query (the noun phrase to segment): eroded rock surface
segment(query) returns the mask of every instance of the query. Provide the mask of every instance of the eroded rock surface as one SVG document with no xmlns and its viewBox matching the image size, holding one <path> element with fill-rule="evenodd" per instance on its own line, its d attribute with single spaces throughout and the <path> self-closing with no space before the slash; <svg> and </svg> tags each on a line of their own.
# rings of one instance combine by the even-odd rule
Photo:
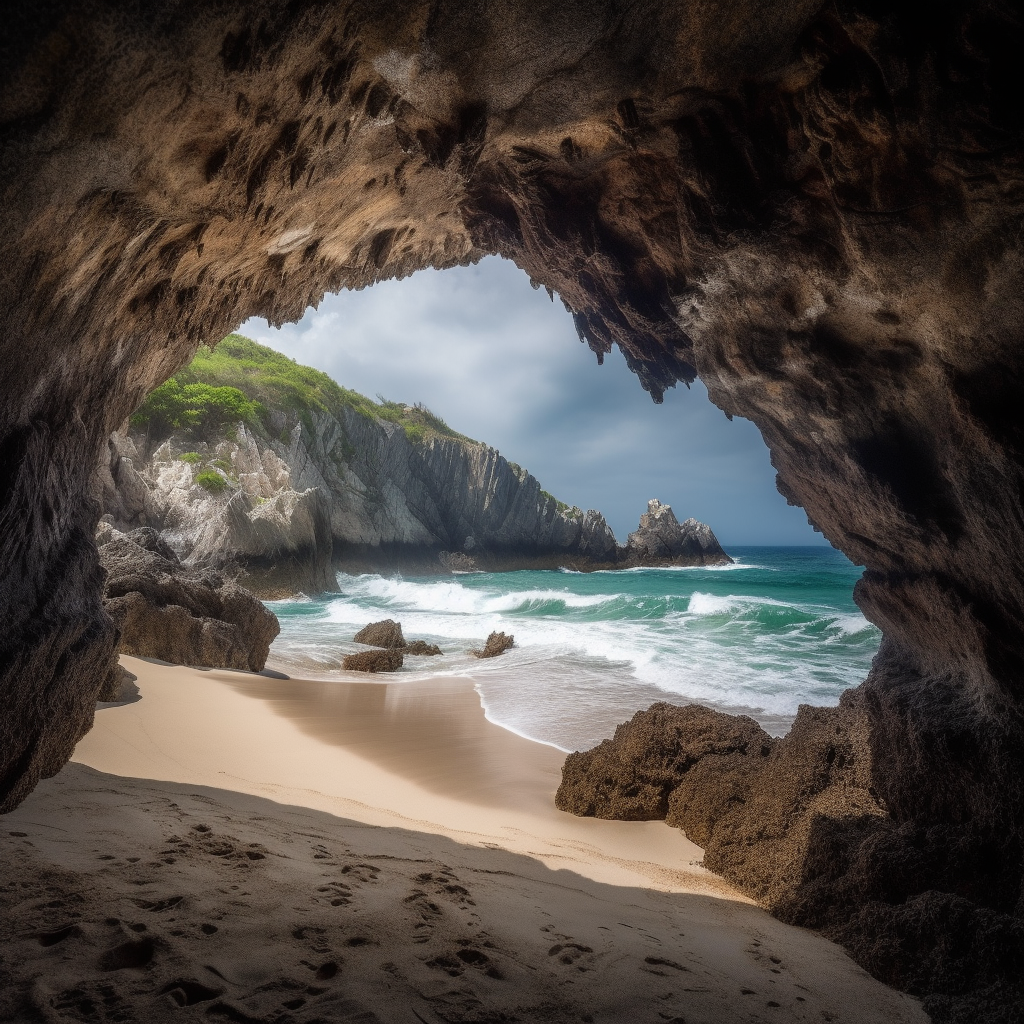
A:
<svg viewBox="0 0 1024 1024">
<path fill-rule="evenodd" d="M 887 637 L 862 692 L 873 784 L 890 825 L 869 840 L 853 829 L 830 858 L 845 878 L 871 878 L 842 932 L 854 952 L 886 946 L 885 977 L 928 995 L 931 1011 L 945 1021 L 1010 1015 L 1024 872 L 1024 518 L 1022 204 L 1021 15 L 1010 0 L 954 0 L 926 12 L 904 3 L 567 4 L 416 2 L 105 4 L 92 0 L 18 6 L 0 39 L 2 145 L 0 491 L 0 673 L 5 715 L 0 736 L 0 809 L 12 807 L 71 754 L 114 658 L 114 627 L 102 608 L 89 477 L 106 440 L 156 383 L 251 315 L 293 320 L 326 291 L 501 253 L 566 302 L 586 343 L 601 356 L 616 344 L 652 395 L 699 373 L 716 405 L 757 423 L 770 449 L 782 492 L 865 571 L 856 600 Z"/>
<path fill-rule="evenodd" d="M 423 640 L 406 641 L 400 623 L 390 619 L 368 624 L 359 630 L 353 638 L 355 642 L 386 649 L 400 651 L 404 654 L 423 656 L 435 656 L 443 654 L 440 648 Z M 351 667 L 346 661 L 346 667 Z"/>
<path fill-rule="evenodd" d="M 342 667 L 347 670 L 366 672 L 370 673 L 396 671 L 403 667 L 404 660 L 402 651 L 397 649 L 376 649 L 357 652 L 344 657 Z"/>
<path fill-rule="evenodd" d="M 641 515 L 638 529 L 628 535 L 624 559 L 628 564 L 648 566 L 687 565 L 718 565 L 731 563 L 732 559 L 725 553 L 710 527 L 690 517 L 680 524 L 670 506 L 652 498 L 648 503 L 648 510 Z"/>
<path fill-rule="evenodd" d="M 404 648 L 406 644 L 401 624 L 395 620 L 387 619 L 369 624 L 357 632 L 353 638 L 355 642 L 377 647 L 389 649 L 397 649 Z"/>
<path fill-rule="evenodd" d="M 496 657 L 515 646 L 513 635 L 499 631 L 495 631 L 489 634 L 482 649 L 470 652 L 480 659 Z"/>
<path fill-rule="evenodd" d="M 767 757 L 774 742 L 752 718 L 728 715 L 695 705 L 681 707 L 659 702 L 618 727 L 613 738 L 588 751 L 568 755 L 563 770 L 563 780 L 555 796 L 558 809 L 584 816 L 625 820 L 664 820 L 669 808 L 669 798 L 687 773 L 705 757 L 725 758 L 734 755 L 755 760 Z"/>
<path fill-rule="evenodd" d="M 104 609 L 119 629 L 119 650 L 126 654 L 189 665 L 259 671 L 265 666 L 270 645 L 280 630 L 276 617 L 253 595 L 213 570 L 186 569 L 154 530 L 142 528 L 126 536 L 110 530 L 101 535 L 100 559 L 107 576 L 104 592 Z M 113 677 L 106 685 L 106 691 L 112 690 Z M 107 691 L 100 699 L 112 699 Z"/>
</svg>

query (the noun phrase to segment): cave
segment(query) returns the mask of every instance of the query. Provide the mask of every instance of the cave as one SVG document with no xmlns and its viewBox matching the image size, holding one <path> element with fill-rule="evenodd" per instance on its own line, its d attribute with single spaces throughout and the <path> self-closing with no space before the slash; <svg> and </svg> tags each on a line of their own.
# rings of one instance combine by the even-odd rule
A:
<svg viewBox="0 0 1024 1024">
<path fill-rule="evenodd" d="M 89 478 L 105 440 L 156 384 L 249 317 L 292 321 L 325 293 L 501 254 L 562 300 L 598 359 L 617 345 L 651 398 L 699 376 L 722 411 L 753 420 L 769 445 L 781 492 L 865 572 L 855 599 L 885 636 L 869 677 L 846 701 L 862 722 L 871 791 L 885 815 L 840 814 L 806 838 L 804 866 L 772 908 L 792 922 L 825 930 L 882 980 L 927 997 L 935 1020 L 1012 1020 L 1023 1004 L 1019 978 L 1024 956 L 1024 515 L 1022 175 L 1021 10 L 1005 0 L 949 0 L 926 14 L 907 2 L 629 3 L 587 0 L 557 4 L 279 0 L 122 4 L 95 0 L 53 0 L 8 11 L 0 61 L 3 168 L 2 296 L 4 389 L 0 409 L 0 669 L 4 698 L 0 751 L 0 811 L 14 809 L 41 779 L 57 773 L 92 722 L 95 698 L 115 662 L 113 626 L 102 610 Z"/>
</svg>

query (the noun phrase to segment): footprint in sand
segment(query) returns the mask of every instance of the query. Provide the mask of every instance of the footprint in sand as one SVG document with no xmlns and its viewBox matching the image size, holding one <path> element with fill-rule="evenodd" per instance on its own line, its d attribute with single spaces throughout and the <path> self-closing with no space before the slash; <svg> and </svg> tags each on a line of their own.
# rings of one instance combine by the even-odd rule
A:
<svg viewBox="0 0 1024 1024">
<path fill-rule="evenodd" d="M 333 882 L 317 887 L 317 892 L 322 894 L 332 907 L 337 907 L 346 906 L 351 903 L 352 891 L 351 887 L 345 883 L 337 882 Z"/>
<path fill-rule="evenodd" d="M 593 951 L 591 947 L 571 941 L 554 944 L 548 951 L 548 957 L 557 958 L 556 962 L 566 966 L 574 966 L 580 971 L 588 971 L 593 969 L 594 964 Z"/>
</svg>

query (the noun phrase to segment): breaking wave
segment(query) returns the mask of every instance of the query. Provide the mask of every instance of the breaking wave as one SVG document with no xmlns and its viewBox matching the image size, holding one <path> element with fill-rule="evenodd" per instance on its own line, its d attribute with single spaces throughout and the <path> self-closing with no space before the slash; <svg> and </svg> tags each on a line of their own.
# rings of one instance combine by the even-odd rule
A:
<svg viewBox="0 0 1024 1024">
<path fill-rule="evenodd" d="M 440 644 L 446 658 L 409 658 L 394 682 L 442 673 L 472 676 L 490 718 L 523 734 L 568 749 L 582 749 L 610 734 L 615 725 L 657 700 L 694 701 L 755 716 L 773 733 L 785 732 L 800 703 L 835 704 L 842 690 L 864 679 L 880 637 L 852 602 L 852 589 L 860 571 L 831 548 L 743 549 L 735 565 L 727 567 L 594 572 L 536 571 L 404 579 L 374 575 L 339 576 L 340 595 L 271 603 L 283 626 L 271 652 L 276 662 L 294 673 L 341 679 L 355 678 L 339 669 L 344 654 L 356 649 L 350 639 L 363 624 L 385 618 L 400 619 L 406 636 Z M 494 629 L 515 634 L 517 647 L 497 660 L 480 662 L 467 653 Z"/>
</svg>

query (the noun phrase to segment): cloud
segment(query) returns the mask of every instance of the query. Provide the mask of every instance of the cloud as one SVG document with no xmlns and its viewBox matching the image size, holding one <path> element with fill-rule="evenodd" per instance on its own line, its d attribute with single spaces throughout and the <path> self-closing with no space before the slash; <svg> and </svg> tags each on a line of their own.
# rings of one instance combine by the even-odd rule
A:
<svg viewBox="0 0 1024 1024">
<path fill-rule="evenodd" d="M 709 523 L 725 545 L 822 543 L 808 525 L 802 510 L 790 508 L 776 490 L 767 451 L 754 425 L 740 419 L 731 422 L 709 402 L 702 384 L 669 390 L 662 407 L 653 404 L 616 350 L 600 368 L 593 353 L 578 340 L 572 321 L 560 303 L 531 288 L 527 277 L 512 264 L 492 256 L 474 267 L 420 272 L 405 280 L 384 282 L 366 290 L 330 296 L 298 322 L 276 330 L 262 320 L 249 320 L 239 331 L 329 375 L 342 384 L 363 393 L 411 403 L 421 400 L 457 430 L 487 443 L 534 474 L 547 489 L 566 502 L 603 511 L 621 541 L 634 528 L 648 498 L 656 496 L 672 504 L 680 519 L 692 515 Z"/>
</svg>

